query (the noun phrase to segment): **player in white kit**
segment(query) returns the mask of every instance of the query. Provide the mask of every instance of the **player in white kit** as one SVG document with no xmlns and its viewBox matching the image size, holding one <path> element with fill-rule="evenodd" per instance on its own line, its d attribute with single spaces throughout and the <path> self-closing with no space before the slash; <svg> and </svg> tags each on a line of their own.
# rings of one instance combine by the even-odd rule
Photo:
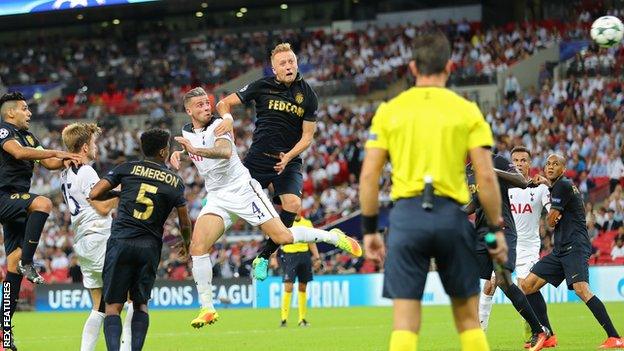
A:
<svg viewBox="0 0 624 351">
<path fill-rule="evenodd" d="M 206 196 L 206 205 L 202 208 L 195 225 L 189 250 L 193 263 L 192 273 L 196 283 L 200 302 L 202 307 L 198 315 L 191 323 L 192 328 L 200 328 L 219 319 L 212 302 L 212 265 L 209 251 L 218 238 L 229 228 L 236 217 L 240 217 L 252 225 L 257 226 L 277 244 L 289 244 L 295 242 L 328 242 L 360 258 L 363 252 L 357 241 L 347 236 L 339 230 L 325 231 L 313 228 L 301 227 L 286 228 L 260 184 L 252 177 L 239 158 L 233 138 L 229 133 L 216 138 L 214 130 L 224 119 L 213 117 L 207 93 L 200 87 L 190 90 L 184 97 L 184 106 L 192 121 L 183 128 L 183 136 L 175 138 L 189 155 L 205 182 Z M 171 163 L 174 168 L 178 168 L 182 152 L 178 151 L 172 154 Z"/>
<path fill-rule="evenodd" d="M 516 286 L 521 286 L 522 281 L 527 277 L 534 264 L 539 261 L 540 256 L 541 240 L 539 232 L 540 220 L 543 212 L 548 212 L 550 208 L 550 194 L 547 186 L 538 182 L 538 178 L 530 180 L 529 187 L 525 188 L 509 188 L 508 193 L 512 214 L 516 228 L 517 236 L 515 273 L 518 281 Z M 492 300 L 496 287 L 491 280 L 485 284 L 480 300 L 479 312 L 482 328 L 486 330 L 492 306 Z M 530 179 L 529 173 L 531 166 L 531 158 L 530 151 L 524 147 L 520 146 L 514 148 L 511 153 L 512 162 L 518 170 L 526 179 Z M 554 334 L 544 343 L 545 347 L 552 347 L 556 345 L 556 338 Z M 540 322 L 552 331 L 551 326 L 540 319 Z"/>
<path fill-rule="evenodd" d="M 96 140 L 102 130 L 95 124 L 75 123 L 66 127 L 62 132 L 63 142 L 67 149 L 84 157 L 87 162 L 79 167 L 72 167 L 65 169 L 62 173 L 62 192 L 67 208 L 71 215 L 71 226 L 74 232 L 74 242 L 73 249 L 77 256 L 83 277 L 83 284 L 90 292 L 92 300 L 92 311 L 84 325 L 81 346 L 81 351 L 94 351 L 104 319 L 103 303 L 101 303 L 102 291 L 102 273 L 106 248 L 106 244 L 111 232 L 112 218 L 110 214 L 111 210 L 117 206 L 118 201 L 117 197 L 102 201 L 90 201 L 88 197 L 90 190 L 100 179 L 97 173 L 90 164 L 97 158 L 97 149 Z M 130 305 L 126 320 L 123 339 L 127 341 L 121 350 L 130 350 L 130 322 L 133 310 Z"/>
</svg>

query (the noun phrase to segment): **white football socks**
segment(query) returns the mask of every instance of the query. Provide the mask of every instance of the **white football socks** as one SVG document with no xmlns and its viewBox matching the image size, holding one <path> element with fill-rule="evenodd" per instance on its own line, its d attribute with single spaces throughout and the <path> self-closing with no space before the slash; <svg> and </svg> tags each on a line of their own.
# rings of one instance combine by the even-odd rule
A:
<svg viewBox="0 0 624 351">
<path fill-rule="evenodd" d="M 192 256 L 193 265 L 192 270 L 193 277 L 196 283 L 198 293 L 198 297 L 202 308 L 214 309 L 212 298 L 212 266 L 210 256 L 210 254 L 206 254 L 199 256 Z"/>
<path fill-rule="evenodd" d="M 91 312 L 84 325 L 82 336 L 81 346 L 80 351 L 91 351 L 95 350 L 95 349 L 104 320 L 105 314 L 95 310 L 91 310 Z"/>
<path fill-rule="evenodd" d="M 295 243 L 302 242 L 311 243 L 324 242 L 336 245 L 338 241 L 339 237 L 337 233 L 327 231 L 319 229 L 306 227 L 296 226 L 289 229 L 293 235 L 293 240 Z"/>
</svg>

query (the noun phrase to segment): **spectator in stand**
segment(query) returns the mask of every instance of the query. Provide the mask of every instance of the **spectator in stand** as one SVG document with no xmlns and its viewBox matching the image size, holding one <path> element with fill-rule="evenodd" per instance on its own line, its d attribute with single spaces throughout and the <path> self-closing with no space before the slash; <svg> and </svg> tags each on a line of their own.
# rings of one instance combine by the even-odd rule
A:
<svg viewBox="0 0 624 351">
<path fill-rule="evenodd" d="M 610 192 L 613 192 L 615 188 L 619 183 L 620 179 L 624 178 L 624 164 L 620 152 L 616 151 L 612 151 L 609 157 L 609 162 L 607 167 L 607 171 L 610 179 Z"/>
<path fill-rule="evenodd" d="M 613 248 L 611 252 L 611 258 L 614 260 L 618 258 L 624 258 L 624 239 L 621 238 L 617 238 L 619 239 L 615 241 L 615 245 Z"/>
<path fill-rule="evenodd" d="M 611 208 L 607 209 L 607 214 L 605 222 L 603 224 L 601 229 L 606 232 L 609 231 L 613 231 L 617 230 L 624 225 L 623 224 L 622 222 L 615 219 L 615 210 Z"/>
<path fill-rule="evenodd" d="M 509 71 L 507 78 L 505 79 L 504 86 L 504 90 L 505 96 L 508 100 L 513 101 L 515 100 L 517 96 L 521 89 L 518 81 L 516 77 L 510 72 Z"/>
</svg>

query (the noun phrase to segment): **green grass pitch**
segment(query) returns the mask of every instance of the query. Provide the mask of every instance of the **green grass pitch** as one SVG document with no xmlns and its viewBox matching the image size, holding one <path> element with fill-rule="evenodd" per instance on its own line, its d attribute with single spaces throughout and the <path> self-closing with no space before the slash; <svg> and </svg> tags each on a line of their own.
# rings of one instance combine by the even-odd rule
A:
<svg viewBox="0 0 624 351">
<path fill-rule="evenodd" d="M 150 326 L 144 350 L 209 350 L 213 351 L 228 350 L 296 351 L 313 350 L 331 351 L 336 350 L 387 350 L 392 314 L 391 308 L 373 307 L 353 307 L 328 309 L 309 309 L 308 316 L 311 326 L 307 328 L 296 327 L 296 308 L 291 309 L 290 325 L 286 328 L 279 328 L 279 310 L 225 309 L 219 310 L 221 318 L 217 324 L 197 330 L 191 328 L 189 322 L 195 316 L 196 310 L 154 311 L 150 314 Z M 19 350 L 78 350 L 83 323 L 87 316 L 85 312 L 47 313 L 24 312 L 15 314 L 13 321 Z M 589 310 L 582 303 L 550 304 L 549 311 L 552 323 L 559 340 L 559 347 L 555 350 L 594 350 L 606 337 Z M 450 306 L 426 306 L 423 311 L 423 325 L 420 335 L 419 350 L 459 350 L 459 342 L 453 325 Z M 523 350 L 523 330 L 520 318 L 511 305 L 494 305 L 488 335 L 492 350 Z M 607 303 L 607 308 L 618 330 L 624 334 L 624 303 Z M 102 333 L 97 350 L 106 350 Z"/>
</svg>

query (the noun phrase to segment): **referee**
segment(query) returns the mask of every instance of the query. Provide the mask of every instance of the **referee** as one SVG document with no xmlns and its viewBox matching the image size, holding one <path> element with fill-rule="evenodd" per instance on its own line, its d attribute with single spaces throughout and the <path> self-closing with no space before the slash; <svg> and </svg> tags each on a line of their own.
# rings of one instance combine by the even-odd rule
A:
<svg viewBox="0 0 624 351">
<path fill-rule="evenodd" d="M 390 341 L 390 351 L 416 350 L 420 325 L 421 301 L 431 257 L 435 258 L 442 283 L 451 300 L 456 325 L 463 351 L 490 350 L 478 320 L 479 267 L 475 253 L 476 235 L 462 207 L 470 198 L 465 171 L 465 159 L 470 155 L 480 187 L 479 198 L 484 208 L 491 231 L 496 233 L 497 248 L 489 251 L 495 262 L 504 263 L 507 258 L 507 248 L 502 230 L 501 199 L 491 157 L 492 133 L 477 106 L 445 88 L 451 69 L 449 41 L 441 32 L 434 32 L 417 37 L 413 45 L 413 59 L 409 64 L 410 73 L 416 77 L 416 86 L 402 93 L 388 102 L 380 105 L 373 119 L 366 145 L 366 153 L 360 178 L 360 201 L 366 258 L 383 261 L 385 257 L 385 245 L 381 234 L 377 233 L 379 178 L 387 159 L 392 163 L 392 184 L 391 194 L 394 204 L 391 214 L 388 241 L 388 255 L 385 265 L 383 296 L 393 300 L 394 326 Z M 425 179 L 431 179 L 431 185 L 426 185 Z"/>
<path fill-rule="evenodd" d="M 283 271 L 284 293 L 282 297 L 281 314 L 281 327 L 286 327 L 289 312 L 295 278 L 298 282 L 298 325 L 304 327 L 309 325 L 306 319 L 307 307 L 307 297 L 306 293 L 307 283 L 313 280 L 313 265 L 315 270 L 321 267 L 321 262 L 318 250 L 315 243 L 292 243 L 294 244 L 283 245 L 282 250 L 283 254 L 281 258 L 283 266 Z M 312 228 L 313 225 L 311 221 L 298 215 L 293 226 L 300 226 Z"/>
<path fill-rule="evenodd" d="M 288 43 L 280 43 L 271 51 L 271 63 L 274 76 L 265 77 L 251 83 L 221 100 L 215 107 L 224 120 L 215 131 L 217 136 L 232 131 L 233 120 L 231 108 L 242 103 L 255 102 L 256 114 L 255 128 L 250 148 L 244 162 L 252 177 L 258 181 L 265 190 L 272 184 L 274 196 L 279 197 L 282 207 L 280 218 L 287 228 L 292 227 L 295 218 L 301 206 L 301 200 L 303 183 L 301 154 L 311 145 L 316 128 L 316 113 L 318 106 L 318 100 L 315 92 L 298 72 L 297 58 Z M 265 280 L 268 274 L 268 260 L 272 253 L 276 251 L 279 246 L 269 239 L 257 258 L 253 261 L 254 275 L 258 280 Z"/>
</svg>

